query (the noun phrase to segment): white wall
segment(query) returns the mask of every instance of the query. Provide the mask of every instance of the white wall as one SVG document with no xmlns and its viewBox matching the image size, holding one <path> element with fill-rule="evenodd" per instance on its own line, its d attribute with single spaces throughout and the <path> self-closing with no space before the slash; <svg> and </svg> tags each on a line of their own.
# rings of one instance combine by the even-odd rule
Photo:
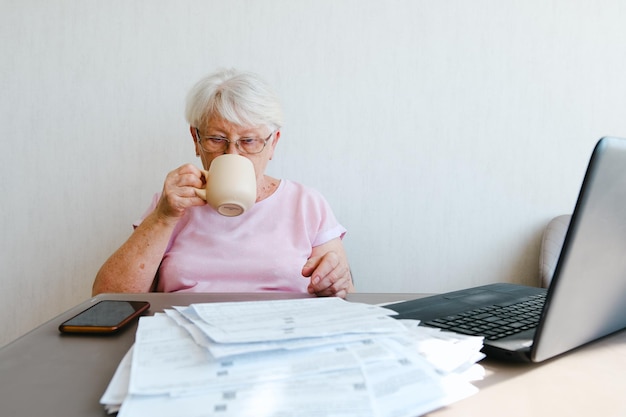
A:
<svg viewBox="0 0 626 417">
<path fill-rule="evenodd" d="M 89 296 L 92 280 L 99 266 L 130 233 L 132 221 L 142 213 L 168 171 L 195 158 L 183 115 L 183 99 L 190 85 L 207 72 L 232 66 L 261 73 L 283 97 L 287 124 L 269 173 L 315 186 L 325 194 L 349 232 L 345 241 L 360 292 L 434 292 L 497 281 L 536 284 L 540 234 L 551 216 L 571 212 L 591 149 L 602 135 L 626 136 L 626 24 L 626 3 L 621 0 L 553 0 L 493 1 L 363 0 L 176 1 L 4 0 L 0 1 L 0 186 L 2 216 L 0 317 L 4 318 L 0 346 Z"/>
</svg>

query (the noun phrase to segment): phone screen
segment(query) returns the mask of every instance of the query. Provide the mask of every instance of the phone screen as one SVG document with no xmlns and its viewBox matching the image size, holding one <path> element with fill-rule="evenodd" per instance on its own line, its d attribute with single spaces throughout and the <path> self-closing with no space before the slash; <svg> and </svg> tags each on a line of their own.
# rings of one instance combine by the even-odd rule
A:
<svg viewBox="0 0 626 417">
<path fill-rule="evenodd" d="M 60 331 L 66 333 L 111 333 L 117 331 L 147 310 L 150 306 L 149 302 L 139 301 L 104 300 L 99 302 L 70 319 L 66 321 L 59 326 Z"/>
</svg>

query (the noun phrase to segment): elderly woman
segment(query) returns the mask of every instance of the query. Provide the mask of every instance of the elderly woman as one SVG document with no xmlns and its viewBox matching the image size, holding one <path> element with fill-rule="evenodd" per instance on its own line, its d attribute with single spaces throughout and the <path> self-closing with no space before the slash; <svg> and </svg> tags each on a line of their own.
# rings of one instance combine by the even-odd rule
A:
<svg viewBox="0 0 626 417">
<path fill-rule="evenodd" d="M 257 183 L 256 204 L 239 217 L 224 217 L 197 196 L 195 190 L 206 186 L 201 170 L 189 163 L 167 174 L 161 194 L 155 196 L 149 209 L 135 225 L 135 229 L 129 238 L 102 266 L 93 285 L 93 293 L 112 292 L 184 291 L 207 292 L 246 292 L 269 291 L 306 292 L 320 296 L 345 296 L 354 289 L 347 259 L 342 242 L 346 230 L 336 219 L 326 200 L 316 191 L 294 182 L 269 176 L 264 173 L 281 137 L 282 113 L 278 100 L 268 85 L 253 74 L 227 70 L 210 75 L 200 80 L 188 94 L 186 112 L 196 154 L 207 171 L 215 157 L 228 153 L 240 154 L 253 162 Z"/>
</svg>

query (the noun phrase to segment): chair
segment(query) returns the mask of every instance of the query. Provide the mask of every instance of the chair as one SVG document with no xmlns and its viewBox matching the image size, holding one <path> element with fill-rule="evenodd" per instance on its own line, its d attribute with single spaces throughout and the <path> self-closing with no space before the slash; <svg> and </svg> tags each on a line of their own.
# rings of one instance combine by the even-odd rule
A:
<svg viewBox="0 0 626 417">
<path fill-rule="evenodd" d="M 572 215 L 560 215 L 551 220 L 544 231 L 541 244 L 539 264 L 540 268 L 540 285 L 545 288 L 549 286 L 552 279 L 570 221 Z"/>
</svg>

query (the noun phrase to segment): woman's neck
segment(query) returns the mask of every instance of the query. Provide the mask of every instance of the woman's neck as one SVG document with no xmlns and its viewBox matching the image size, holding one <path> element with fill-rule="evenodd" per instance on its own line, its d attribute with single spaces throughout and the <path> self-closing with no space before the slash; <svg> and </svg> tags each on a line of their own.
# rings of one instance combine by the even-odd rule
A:
<svg viewBox="0 0 626 417">
<path fill-rule="evenodd" d="M 277 189 L 280 183 L 280 180 L 275 178 L 264 175 L 263 179 L 257 183 L 257 198 L 256 202 L 259 202 L 267 198 L 273 194 Z"/>
</svg>

